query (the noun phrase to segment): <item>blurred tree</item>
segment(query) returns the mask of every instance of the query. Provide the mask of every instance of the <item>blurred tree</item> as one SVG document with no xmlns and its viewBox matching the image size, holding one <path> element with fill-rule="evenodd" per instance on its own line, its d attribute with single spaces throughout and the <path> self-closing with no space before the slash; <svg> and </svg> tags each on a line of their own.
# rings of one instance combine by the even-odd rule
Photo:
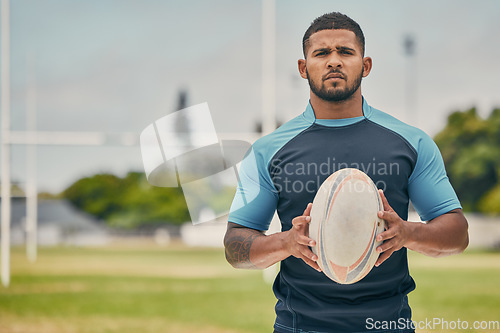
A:
<svg viewBox="0 0 500 333">
<path fill-rule="evenodd" d="M 99 174 L 91 177 L 83 178 L 73 184 L 63 192 L 64 197 L 68 199 L 77 207 L 95 216 L 100 219 L 105 219 L 112 213 L 120 209 L 119 200 L 118 196 L 121 194 L 121 183 L 119 178 L 110 174 Z"/>
<path fill-rule="evenodd" d="M 59 199 L 61 198 L 61 194 L 56 194 L 43 191 L 45 192 L 39 192 L 38 195 L 38 199 L 45 200 L 50 200 Z"/>
<path fill-rule="evenodd" d="M 446 165 L 449 177 L 465 210 L 474 211 L 478 210 L 487 213 L 500 212 L 500 200 L 496 200 L 500 195 L 500 189 L 495 189 L 499 186 L 500 172 L 500 109 L 495 109 L 485 121 L 477 115 L 476 109 L 472 108 L 464 112 L 455 112 L 450 115 L 445 129 L 436 135 L 435 140 L 441 151 Z"/>
<path fill-rule="evenodd" d="M 494 214 L 500 214 L 500 184 L 498 184 L 491 190 L 480 200 L 479 205 L 479 210 L 482 212 Z"/>
<path fill-rule="evenodd" d="M 123 178 L 108 174 L 99 174 L 78 180 L 63 192 L 62 196 L 70 201 L 74 206 L 103 220 L 110 226 L 124 228 L 133 228 L 153 224 L 162 224 L 167 223 L 180 224 L 190 220 L 189 214 L 181 188 L 161 188 L 152 186 L 148 183 L 144 174 L 137 172 L 130 172 Z"/>
<path fill-rule="evenodd" d="M 14 181 L 11 185 L 11 196 L 14 197 L 25 197 L 26 195 L 24 191 L 21 187 L 18 182 Z M 1 189 L 1 184 L 0 186 L 0 191 Z"/>
</svg>

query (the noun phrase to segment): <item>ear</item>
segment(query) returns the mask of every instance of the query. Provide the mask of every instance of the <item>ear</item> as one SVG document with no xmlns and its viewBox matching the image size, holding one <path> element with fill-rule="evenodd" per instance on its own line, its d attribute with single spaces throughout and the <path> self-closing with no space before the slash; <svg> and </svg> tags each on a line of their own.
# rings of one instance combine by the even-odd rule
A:
<svg viewBox="0 0 500 333">
<path fill-rule="evenodd" d="M 369 74 L 372 68 L 372 59 L 369 57 L 364 57 L 363 60 L 363 77 L 367 77 Z"/>
<path fill-rule="evenodd" d="M 303 79 L 307 79 L 306 61 L 305 59 L 299 59 L 298 62 L 298 68 L 300 75 Z"/>
</svg>

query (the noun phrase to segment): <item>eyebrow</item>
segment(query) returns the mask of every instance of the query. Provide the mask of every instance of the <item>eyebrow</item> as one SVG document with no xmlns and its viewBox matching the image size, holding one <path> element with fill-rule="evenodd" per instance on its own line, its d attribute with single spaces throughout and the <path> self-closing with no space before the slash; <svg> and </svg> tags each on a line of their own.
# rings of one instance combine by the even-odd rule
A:
<svg viewBox="0 0 500 333">
<path fill-rule="evenodd" d="M 342 47 L 337 47 L 337 50 L 348 51 L 355 52 L 355 49 L 349 48 L 350 47 L 340 46 Z"/>
<path fill-rule="evenodd" d="M 320 49 L 316 49 L 311 53 L 326 52 L 324 51 L 329 52 L 332 50 L 329 48 L 318 48 Z"/>
<path fill-rule="evenodd" d="M 323 52 L 329 52 L 333 49 L 326 47 L 324 48 L 315 49 L 312 53 L 314 53 L 312 54 Z M 355 49 L 354 49 L 344 46 L 334 48 L 338 51 L 348 51 L 355 52 Z"/>
</svg>

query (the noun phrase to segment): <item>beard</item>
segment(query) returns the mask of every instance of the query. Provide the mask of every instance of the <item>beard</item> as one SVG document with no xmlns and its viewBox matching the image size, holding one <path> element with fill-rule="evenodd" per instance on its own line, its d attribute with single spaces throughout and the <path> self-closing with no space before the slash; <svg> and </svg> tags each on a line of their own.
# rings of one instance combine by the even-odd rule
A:
<svg viewBox="0 0 500 333">
<path fill-rule="evenodd" d="M 321 99 L 331 102 L 339 102 L 347 100 L 352 97 L 352 96 L 358 89 L 360 87 L 363 75 L 363 68 L 360 74 L 356 77 L 354 81 L 351 85 L 347 85 L 344 89 L 337 88 L 338 84 L 339 83 L 335 82 L 332 88 L 327 89 L 323 83 L 317 85 L 310 77 L 306 69 L 307 78 L 311 91 L 317 96 Z"/>
</svg>

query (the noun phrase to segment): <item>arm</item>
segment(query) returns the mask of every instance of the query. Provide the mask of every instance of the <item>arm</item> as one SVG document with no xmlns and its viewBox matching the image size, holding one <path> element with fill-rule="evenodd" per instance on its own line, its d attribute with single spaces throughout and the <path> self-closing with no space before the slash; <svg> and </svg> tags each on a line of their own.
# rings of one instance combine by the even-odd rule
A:
<svg viewBox="0 0 500 333">
<path fill-rule="evenodd" d="M 386 223 L 386 231 L 377 236 L 378 241 L 385 241 L 377 249 L 381 254 L 376 263 L 376 267 L 384 261 L 394 252 L 404 247 L 432 257 L 440 257 L 460 253 L 464 251 L 468 245 L 468 224 L 466 219 L 463 214 L 461 209 L 456 209 L 437 217 L 426 223 L 415 223 L 402 220 L 392 208 L 389 204 L 383 192 L 379 190 L 384 206 L 384 211 L 379 212 L 379 217 L 383 219 Z"/>
<path fill-rule="evenodd" d="M 412 229 L 406 247 L 413 250 L 429 256 L 438 257 L 462 253 L 468 245 L 468 223 L 461 209 L 456 209 L 437 217 L 426 223 L 412 223 Z"/>
<path fill-rule="evenodd" d="M 319 271 L 321 270 L 316 262 L 317 256 L 312 253 L 308 246 L 315 246 L 315 242 L 307 236 L 309 227 L 311 204 L 309 204 L 305 210 L 303 215 L 297 217 L 292 220 L 293 227 L 288 231 L 267 235 L 260 231 L 229 222 L 224 241 L 226 259 L 234 268 L 244 268 L 263 269 L 289 257 L 291 255 L 302 259 L 310 266 Z"/>
</svg>

